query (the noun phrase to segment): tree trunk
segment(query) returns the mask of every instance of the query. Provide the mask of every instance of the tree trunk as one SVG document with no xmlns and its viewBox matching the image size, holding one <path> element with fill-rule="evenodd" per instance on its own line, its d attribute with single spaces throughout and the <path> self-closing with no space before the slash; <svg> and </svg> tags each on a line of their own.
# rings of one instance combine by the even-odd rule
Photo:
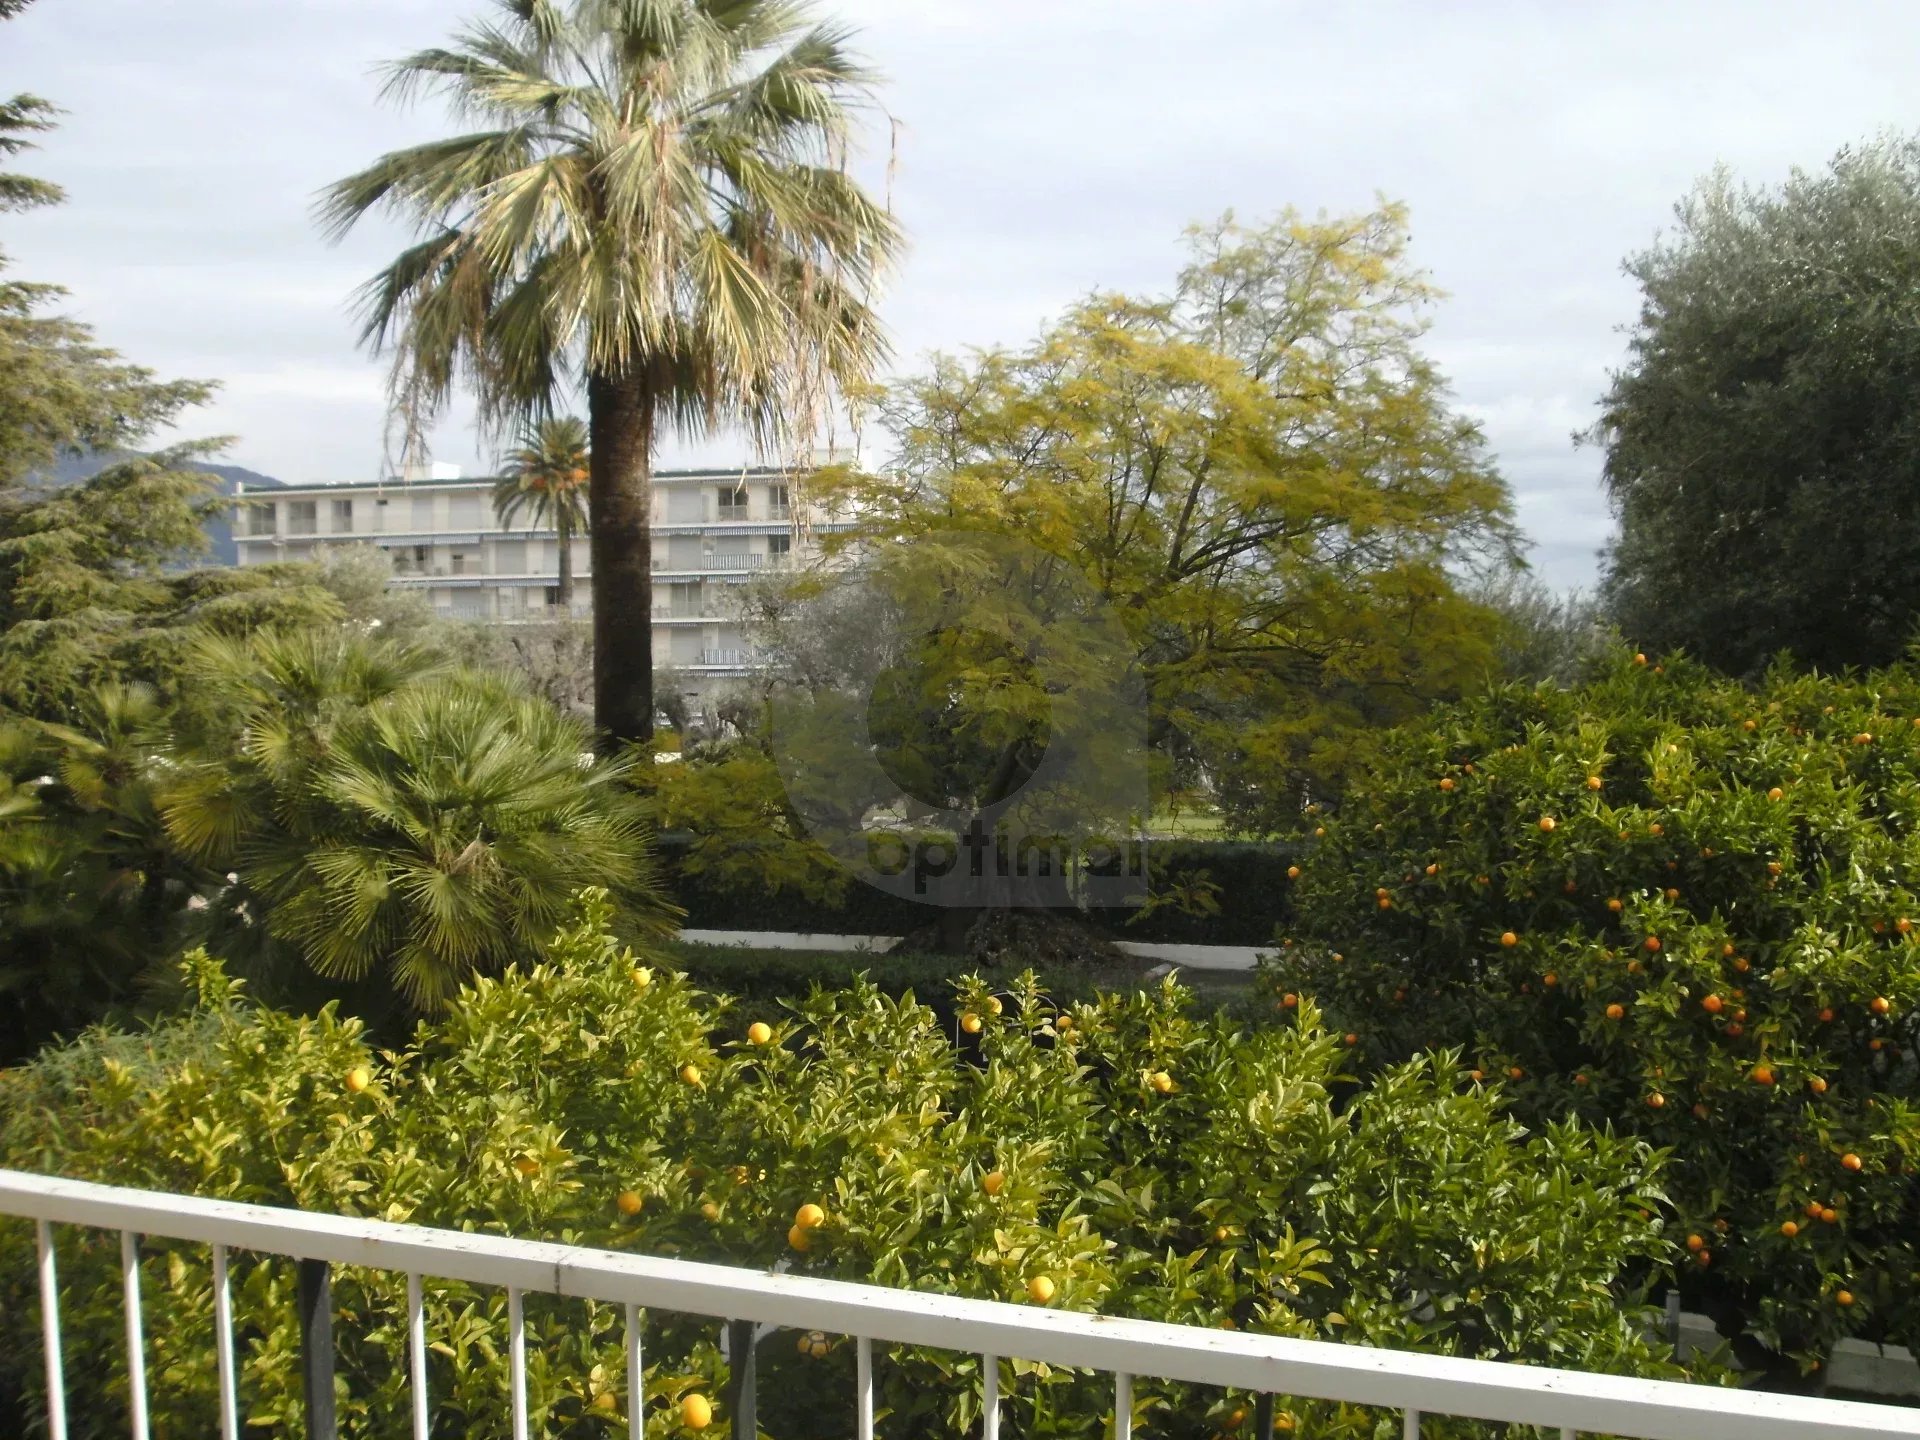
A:
<svg viewBox="0 0 1920 1440">
<path fill-rule="evenodd" d="M 560 603 L 567 618 L 571 620 L 573 613 L 574 582 L 572 545 L 573 539 L 570 508 L 564 504 L 557 507 L 555 513 L 556 532 L 559 546 L 558 571 L 558 586 Z"/>
<path fill-rule="evenodd" d="M 590 537 L 592 563 L 595 723 L 610 749 L 631 743 L 650 744 L 653 735 L 652 658 L 652 596 L 650 516 L 653 415 L 641 377 L 593 375 L 587 384 L 591 447 L 589 477 Z"/>
</svg>

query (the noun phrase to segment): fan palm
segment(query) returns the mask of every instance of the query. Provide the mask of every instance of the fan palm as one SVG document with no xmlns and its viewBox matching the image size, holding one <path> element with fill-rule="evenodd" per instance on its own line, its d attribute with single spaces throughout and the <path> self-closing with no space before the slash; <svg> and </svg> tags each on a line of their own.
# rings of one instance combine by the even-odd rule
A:
<svg viewBox="0 0 1920 1440">
<path fill-rule="evenodd" d="M 663 932 L 671 913 L 655 888 L 642 820 L 626 781 L 626 762 L 594 759 L 588 728 L 499 678 L 423 664 L 420 653 L 342 631 L 275 636 L 204 647 L 198 660 L 211 701 L 194 763 L 183 763 L 163 802 L 169 832 L 183 849 L 206 865 L 235 865 L 241 888 L 264 906 L 267 930 L 330 982 L 384 978 L 414 1010 L 437 1010 L 470 978 L 543 953 L 578 887 L 606 886 L 621 895 L 629 925 Z"/>
<path fill-rule="evenodd" d="M 499 0 L 491 18 L 392 67 L 389 94 L 441 90 L 473 132 L 391 153 L 325 192 L 319 214 L 336 236 L 379 207 L 410 220 L 421 238 L 363 289 L 367 341 L 395 353 L 395 393 L 407 415 L 431 415 L 462 379 L 474 382 L 485 419 L 499 426 L 548 412 L 564 387 L 584 388 L 589 422 L 596 722 L 613 742 L 646 741 L 652 728 L 650 625 L 650 527 L 652 455 L 665 426 L 692 435 L 731 422 L 767 450 L 802 433 L 834 387 L 866 381 L 886 348 L 867 296 L 899 245 L 894 221 L 845 170 L 846 145 L 874 78 L 850 53 L 843 28 L 816 20 L 803 0 Z"/>
<path fill-rule="evenodd" d="M 494 510 L 502 526 L 510 526 L 524 514 L 533 528 L 553 528 L 559 551 L 558 585 L 561 608 L 570 617 L 573 604 L 572 537 L 588 525 L 584 489 L 588 479 L 589 451 L 587 425 L 576 417 L 553 417 L 541 422 L 527 435 L 525 444 L 509 456 L 493 492 Z"/>
</svg>

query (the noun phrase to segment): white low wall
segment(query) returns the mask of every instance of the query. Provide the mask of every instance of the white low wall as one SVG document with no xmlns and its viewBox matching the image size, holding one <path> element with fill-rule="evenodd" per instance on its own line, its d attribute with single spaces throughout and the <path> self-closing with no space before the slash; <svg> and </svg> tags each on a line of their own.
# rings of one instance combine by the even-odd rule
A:
<svg viewBox="0 0 1920 1440">
<path fill-rule="evenodd" d="M 900 937 L 879 935 L 684 929 L 678 938 L 689 943 L 731 947 L 845 953 L 884 953 L 898 944 Z M 1218 946 L 1121 941 L 1116 946 L 1133 958 L 1196 969 L 1245 972 L 1253 970 L 1260 951 L 1254 947 Z"/>
</svg>

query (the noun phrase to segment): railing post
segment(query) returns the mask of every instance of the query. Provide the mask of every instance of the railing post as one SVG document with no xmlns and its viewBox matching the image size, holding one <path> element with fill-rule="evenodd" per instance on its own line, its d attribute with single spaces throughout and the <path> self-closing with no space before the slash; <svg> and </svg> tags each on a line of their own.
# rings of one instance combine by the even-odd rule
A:
<svg viewBox="0 0 1920 1440">
<path fill-rule="evenodd" d="M 754 1337 L 755 1322 L 734 1320 L 727 1323 L 727 1346 L 730 1371 L 728 1393 L 733 1440 L 757 1440 L 757 1348 Z"/>
<path fill-rule="evenodd" d="M 1132 1433 L 1133 1377 L 1128 1373 L 1118 1371 L 1115 1375 L 1115 1407 L 1113 1432 L 1114 1440 L 1130 1440 Z"/>
<path fill-rule="evenodd" d="M 36 1234 L 44 1356 L 47 1388 L 46 1401 L 49 1440 L 67 1440 L 67 1424 L 55 1251 L 51 1226 L 45 1219 L 36 1223 Z"/>
<path fill-rule="evenodd" d="M 297 1265 L 297 1308 L 301 1347 L 301 1359 L 308 1440 L 338 1440 L 334 1388 L 335 1355 L 332 1328 L 330 1266 L 326 1261 L 302 1259 Z"/>
<path fill-rule="evenodd" d="M 1255 1433 L 1259 1440 L 1274 1440 L 1276 1398 L 1271 1394 L 1263 1394 L 1256 1400 L 1255 1419 Z"/>
</svg>

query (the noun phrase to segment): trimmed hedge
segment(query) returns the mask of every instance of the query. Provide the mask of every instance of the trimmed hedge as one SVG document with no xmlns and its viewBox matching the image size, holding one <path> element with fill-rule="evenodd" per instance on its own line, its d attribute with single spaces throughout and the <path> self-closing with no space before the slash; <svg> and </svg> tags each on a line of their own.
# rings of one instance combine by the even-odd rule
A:
<svg viewBox="0 0 1920 1440">
<path fill-rule="evenodd" d="M 1293 851 L 1283 846 L 1227 841 L 1153 841 L 1146 846 L 1153 893 L 1164 897 L 1180 892 L 1211 895 L 1219 913 L 1207 914 L 1173 903 L 1160 903 L 1144 914 L 1131 907 L 1094 908 L 1085 912 L 1091 924 L 1119 939 L 1166 943 L 1264 945 L 1274 941 L 1276 930 L 1291 923 L 1290 883 L 1286 875 Z M 691 844 L 684 832 L 660 835 L 656 844 L 662 871 L 691 928 L 900 936 L 926 925 L 934 911 L 926 905 L 853 881 L 838 902 L 816 900 L 793 891 L 749 892 L 722 885 L 709 876 L 686 873 L 681 863 Z M 1122 862 L 1117 858 L 1097 873 L 1118 874 Z"/>
</svg>

